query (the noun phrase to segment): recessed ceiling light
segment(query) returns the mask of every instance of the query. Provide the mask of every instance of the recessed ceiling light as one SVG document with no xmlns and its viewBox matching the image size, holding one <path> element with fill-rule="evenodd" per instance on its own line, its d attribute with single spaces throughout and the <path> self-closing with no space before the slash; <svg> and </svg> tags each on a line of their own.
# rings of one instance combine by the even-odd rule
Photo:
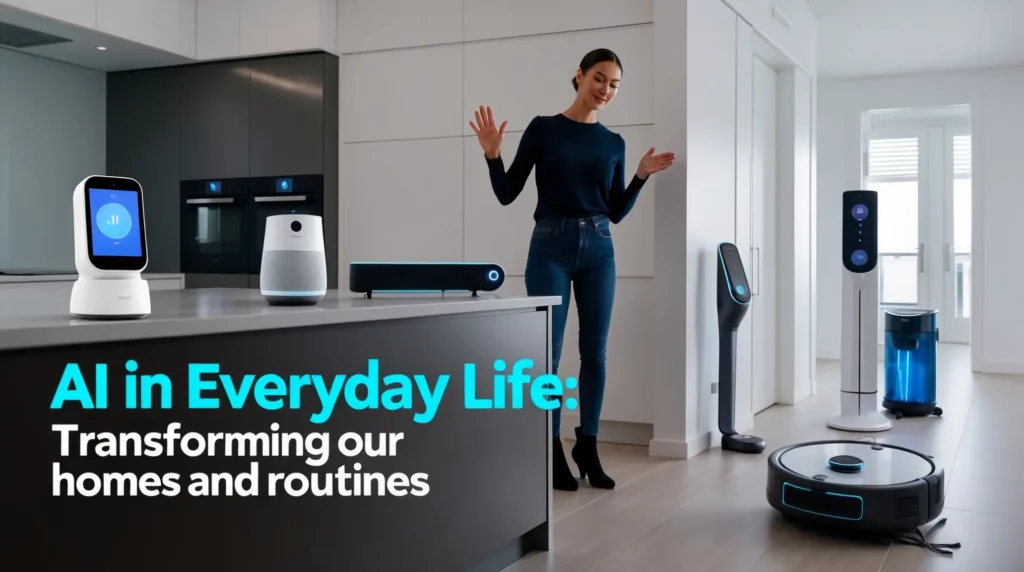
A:
<svg viewBox="0 0 1024 572">
<path fill-rule="evenodd" d="M 95 49 L 102 51 L 108 50 L 107 49 L 107 48 L 103 46 L 99 46 Z"/>
</svg>

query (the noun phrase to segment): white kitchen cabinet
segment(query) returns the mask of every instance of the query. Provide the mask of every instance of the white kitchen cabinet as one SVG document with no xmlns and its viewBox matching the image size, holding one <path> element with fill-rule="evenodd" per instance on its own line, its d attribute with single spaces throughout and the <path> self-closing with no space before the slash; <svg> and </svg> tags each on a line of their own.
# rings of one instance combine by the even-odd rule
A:
<svg viewBox="0 0 1024 572">
<path fill-rule="evenodd" d="M 339 4 L 338 27 L 340 52 L 346 54 L 357 52 L 455 43 L 463 41 L 463 0 L 341 0 Z"/>
<path fill-rule="evenodd" d="M 3 4 L 65 22 L 89 28 L 95 28 L 97 17 L 97 0 L 4 0 Z"/>
<path fill-rule="evenodd" d="M 196 57 L 201 60 L 223 59 L 237 57 L 240 53 L 241 15 L 241 8 L 242 0 L 197 0 Z"/>
<path fill-rule="evenodd" d="M 337 0 L 290 0 L 286 2 L 279 0 L 245 0 L 240 4 L 239 55 L 248 56 L 322 49 L 331 53 L 337 53 Z"/>
<path fill-rule="evenodd" d="M 98 0 L 95 26 L 98 31 L 110 34 L 191 58 L 196 57 L 196 0 Z"/>
<path fill-rule="evenodd" d="M 473 0 L 464 2 L 465 41 L 472 41 L 598 29 L 652 23 L 654 19 L 654 0 L 540 0 Z M 577 55 L 577 62 L 584 54 Z"/>
</svg>

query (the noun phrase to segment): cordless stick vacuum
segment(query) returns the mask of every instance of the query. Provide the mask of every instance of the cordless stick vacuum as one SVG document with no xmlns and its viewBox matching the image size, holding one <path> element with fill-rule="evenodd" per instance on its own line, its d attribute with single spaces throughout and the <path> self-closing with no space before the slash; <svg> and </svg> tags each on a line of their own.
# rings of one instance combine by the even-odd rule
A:
<svg viewBox="0 0 1024 572">
<path fill-rule="evenodd" d="M 748 310 L 751 299 L 751 292 L 737 247 L 731 243 L 722 243 L 718 245 L 717 304 L 719 324 L 719 407 L 718 424 L 722 437 L 721 444 L 723 449 L 743 453 L 757 454 L 765 450 L 765 443 L 762 438 L 752 435 L 739 435 L 735 428 L 736 372 L 736 354 L 737 330 Z"/>
</svg>

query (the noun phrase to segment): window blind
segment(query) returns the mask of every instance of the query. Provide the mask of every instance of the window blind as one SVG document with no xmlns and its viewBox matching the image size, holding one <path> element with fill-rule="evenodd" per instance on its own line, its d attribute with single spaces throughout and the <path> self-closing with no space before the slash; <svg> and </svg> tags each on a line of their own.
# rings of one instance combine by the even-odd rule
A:
<svg viewBox="0 0 1024 572">
<path fill-rule="evenodd" d="M 953 149 L 954 175 L 969 175 L 971 172 L 971 135 L 953 136 Z"/>
<path fill-rule="evenodd" d="M 919 143 L 917 138 L 888 138 L 869 140 L 868 177 L 918 177 L 918 165 Z"/>
</svg>

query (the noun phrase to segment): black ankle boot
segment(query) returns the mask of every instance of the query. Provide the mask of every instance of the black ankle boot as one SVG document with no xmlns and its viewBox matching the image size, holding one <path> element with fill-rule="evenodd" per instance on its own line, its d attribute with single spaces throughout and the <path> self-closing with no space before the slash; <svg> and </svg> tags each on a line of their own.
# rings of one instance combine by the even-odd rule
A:
<svg viewBox="0 0 1024 572">
<path fill-rule="evenodd" d="M 553 488 L 557 490 L 570 491 L 577 491 L 580 485 L 573 475 L 568 465 L 560 438 L 554 437 L 552 445 L 552 450 Z"/>
<path fill-rule="evenodd" d="M 581 478 L 589 480 L 590 485 L 596 488 L 611 489 L 615 487 L 615 481 L 604 472 L 598 456 L 596 436 L 590 436 L 582 434 L 581 430 L 578 426 L 575 430 L 576 434 L 576 443 L 573 448 L 571 454 L 580 471 Z"/>
</svg>

